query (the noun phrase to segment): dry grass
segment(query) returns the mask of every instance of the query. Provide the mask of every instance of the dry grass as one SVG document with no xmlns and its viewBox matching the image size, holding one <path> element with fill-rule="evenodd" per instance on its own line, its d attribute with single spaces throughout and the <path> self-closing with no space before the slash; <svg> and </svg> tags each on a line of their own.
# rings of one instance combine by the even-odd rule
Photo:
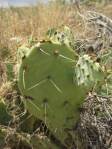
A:
<svg viewBox="0 0 112 149">
<path fill-rule="evenodd" d="M 58 26 L 64 24 L 66 24 L 68 20 L 68 9 L 70 8 L 65 8 L 57 5 L 53 6 L 48 6 L 40 5 L 36 7 L 26 8 L 10 8 L 6 10 L 1 10 L 0 13 L 0 25 L 1 23 L 0 30 L 0 47 L 10 47 L 12 46 L 10 40 L 11 38 L 15 37 L 19 37 L 23 39 L 25 39 L 31 35 L 32 35 L 38 39 L 41 39 L 45 33 L 48 29 L 49 28 Z"/>
<path fill-rule="evenodd" d="M 68 6 L 52 5 L 48 5 L 46 6 L 41 4 L 37 6 L 29 8 L 15 8 L 1 9 L 0 12 L 0 49 L 10 49 L 10 50 L 14 52 L 10 54 L 14 55 L 15 53 L 16 48 L 17 50 L 17 43 L 11 40 L 12 39 L 13 39 L 16 37 L 21 40 L 22 38 L 22 42 L 23 42 L 31 35 L 38 39 L 39 41 L 45 34 L 45 33 L 49 28 L 54 27 L 61 26 L 59 25 L 65 24 L 72 28 L 76 37 L 80 37 L 79 38 L 85 35 L 84 30 L 84 26 L 81 22 L 81 20 L 79 16 L 77 14 L 76 8 L 73 6 Z M 89 10 L 93 9 L 108 15 L 111 15 L 112 9 L 112 5 L 108 5 L 110 6 L 103 7 L 99 6 L 95 7 L 89 7 L 89 8 L 85 6 L 81 7 L 81 11 Z"/>
<path fill-rule="evenodd" d="M 6 39 L 16 36 L 20 36 L 24 37 L 28 36 L 32 34 L 38 38 L 41 38 L 48 28 L 61 25 L 64 24 L 71 25 L 69 20 L 71 16 L 72 13 L 76 14 L 76 9 L 71 6 L 67 6 L 53 5 L 45 6 L 41 4 L 37 6 L 29 8 L 17 8 L 1 9 L 0 12 L 0 25 L 1 23 L 0 30 L 0 39 L 3 39 L 2 42 L 3 43 L 3 40 L 8 41 Z M 110 5 L 103 8 L 99 6 L 92 8 L 93 9 L 95 10 L 96 9 L 99 11 L 105 11 L 108 15 L 108 11 L 110 15 L 112 11 L 111 8 L 112 8 Z M 77 22 L 77 20 L 74 20 L 74 22 Z M 88 8 L 86 8 L 86 9 L 90 9 Z M 91 6 L 90 8 L 91 9 Z"/>
</svg>

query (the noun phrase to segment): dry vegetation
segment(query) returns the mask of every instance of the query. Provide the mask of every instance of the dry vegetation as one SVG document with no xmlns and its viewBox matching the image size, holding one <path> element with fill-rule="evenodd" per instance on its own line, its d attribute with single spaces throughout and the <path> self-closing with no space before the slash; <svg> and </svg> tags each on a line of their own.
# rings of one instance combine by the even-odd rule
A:
<svg viewBox="0 0 112 149">
<path fill-rule="evenodd" d="M 11 55 L 14 55 L 16 51 L 17 47 L 17 42 L 15 41 L 20 41 L 19 43 L 21 44 L 29 38 L 29 36 L 32 36 L 39 40 L 42 39 L 48 29 L 52 27 L 57 27 L 63 25 L 68 25 L 73 31 L 76 39 L 77 38 L 82 38 L 88 35 L 88 32 L 83 23 L 83 20 L 77 15 L 77 11 L 76 6 L 70 6 L 50 5 L 46 6 L 41 4 L 37 6 L 29 8 L 28 7 L 24 8 L 13 8 L 13 7 L 6 9 L 0 9 L 0 54 L 2 50 L 3 51 L 6 52 L 6 48 L 11 50 L 7 52 L 12 52 Z M 112 9 L 112 5 L 109 5 L 104 7 L 102 6 L 81 6 L 81 12 L 83 12 L 87 10 L 95 10 L 99 12 L 103 12 L 103 14 L 107 14 L 106 15 L 111 17 Z"/>
</svg>

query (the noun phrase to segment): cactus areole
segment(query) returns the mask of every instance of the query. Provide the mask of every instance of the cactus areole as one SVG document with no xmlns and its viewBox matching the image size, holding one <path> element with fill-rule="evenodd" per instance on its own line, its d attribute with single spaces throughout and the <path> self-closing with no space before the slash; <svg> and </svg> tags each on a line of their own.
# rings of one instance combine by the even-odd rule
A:
<svg viewBox="0 0 112 149">
<path fill-rule="evenodd" d="M 82 73 L 78 64 L 76 64 L 78 59 L 78 58 L 74 51 L 70 48 L 65 45 L 53 44 L 55 43 L 47 42 L 43 42 L 39 44 L 32 47 L 27 53 L 27 54 L 22 57 L 22 59 L 19 70 L 18 82 L 20 90 L 24 98 L 24 102 L 29 112 L 38 118 L 44 121 L 47 126 L 57 138 L 61 140 L 63 143 L 65 142 L 66 134 L 68 134 L 68 130 L 72 130 L 79 117 L 79 108 L 82 103 L 83 102 L 87 92 L 87 88 L 85 87 L 86 83 L 82 83 L 81 84 L 79 80 L 77 84 L 77 79 L 79 79 L 77 76 L 81 76 L 84 81 L 88 80 L 86 79 L 89 79 L 89 72 L 87 72 L 87 78 L 84 80 L 82 75 L 83 69 Z M 89 71 L 86 64 L 83 66 L 86 66 L 86 70 Z M 92 71 L 90 70 L 91 75 L 92 75 Z M 79 67 L 76 69 L 75 71 L 75 67 Z M 97 68 L 96 71 L 100 71 Z M 77 75 L 75 79 L 74 80 L 76 74 Z M 86 59 L 87 65 L 88 63 Z M 91 69 L 93 69 L 92 66 Z"/>
</svg>

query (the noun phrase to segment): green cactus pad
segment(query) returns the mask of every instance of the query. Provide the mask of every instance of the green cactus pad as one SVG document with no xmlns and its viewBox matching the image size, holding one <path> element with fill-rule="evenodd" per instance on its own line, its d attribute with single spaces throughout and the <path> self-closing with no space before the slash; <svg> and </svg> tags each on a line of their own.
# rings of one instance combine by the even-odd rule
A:
<svg viewBox="0 0 112 149">
<path fill-rule="evenodd" d="M 19 73 L 19 87 L 23 95 L 26 99 L 24 99 L 24 101 L 29 111 L 34 115 L 44 121 L 49 128 L 55 133 L 58 138 L 63 139 L 63 133 L 66 128 L 72 128 L 79 117 L 79 113 L 78 109 L 84 98 L 83 98 L 85 94 L 85 91 L 81 90 L 81 88 L 74 84 L 73 79 L 75 61 L 77 56 L 75 55 L 73 50 L 63 45 L 58 45 L 47 42 L 45 43 L 41 43 L 40 46 L 36 46 L 31 49 L 30 54 L 25 57 L 22 61 L 22 62 Z"/>
<path fill-rule="evenodd" d="M 66 142 L 66 138 L 69 133 L 68 131 L 72 130 L 76 123 L 79 118 L 79 113 L 80 115 L 79 108 L 80 106 L 83 102 L 87 92 L 87 88 L 84 88 L 84 84 L 83 83 L 79 83 L 79 81 L 74 82 L 74 75 L 75 73 L 77 79 L 78 71 L 79 71 L 78 67 L 74 74 L 74 68 L 78 59 L 78 58 L 74 51 L 70 48 L 65 45 L 53 44 L 55 43 L 47 42 L 43 42 L 32 47 L 31 49 L 22 59 L 20 67 L 19 72 L 18 84 L 21 92 L 24 98 L 24 102 L 27 108 L 31 114 L 32 114 L 43 121 L 55 136 L 64 143 Z M 81 59 L 79 57 L 79 63 L 83 64 Z M 85 83 L 89 86 L 90 85 L 86 83 L 88 79 L 84 79 Z M 97 71 L 97 67 L 95 66 L 95 70 Z M 91 74 L 87 71 L 90 75 L 92 75 L 92 71 Z M 86 67 L 90 65 L 84 65 Z M 82 74 L 81 77 L 83 77 Z M 94 63 L 93 66 L 94 68 Z"/>
</svg>

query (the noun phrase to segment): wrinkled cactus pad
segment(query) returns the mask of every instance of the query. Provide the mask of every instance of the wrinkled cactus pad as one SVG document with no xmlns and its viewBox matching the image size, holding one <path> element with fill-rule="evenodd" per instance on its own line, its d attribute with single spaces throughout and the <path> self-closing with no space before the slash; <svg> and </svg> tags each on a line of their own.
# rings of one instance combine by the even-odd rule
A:
<svg viewBox="0 0 112 149">
<path fill-rule="evenodd" d="M 30 49 L 30 52 L 22 57 L 22 60 L 20 65 L 18 83 L 21 92 L 24 98 L 24 102 L 29 112 L 35 116 L 43 121 L 56 137 L 62 141 L 64 144 L 66 136 L 68 133 L 67 129 L 68 130 L 72 130 L 79 117 L 79 108 L 80 106 L 83 102 L 85 97 L 88 90 L 85 88 L 84 90 L 84 84 L 79 83 L 78 84 L 79 80 L 75 82 L 74 79 L 74 75 L 78 79 L 77 75 L 87 83 L 85 84 L 89 86 L 87 82 L 87 79 L 83 79 L 83 75 L 79 74 L 78 64 L 76 64 L 78 59 L 77 55 L 75 53 L 72 49 L 65 45 L 56 44 L 49 42 L 43 42 L 34 46 Z M 88 65 L 84 64 L 83 64 L 85 68 L 84 69 L 88 71 L 89 75 L 92 75 L 92 71 L 89 71 L 88 69 Z M 81 60 L 79 58 L 79 62 L 82 66 Z M 96 71 L 98 71 L 96 67 L 92 70 L 96 69 Z M 77 67 L 76 71 L 75 67 Z"/>
<path fill-rule="evenodd" d="M 82 55 L 84 56 L 80 56 L 75 68 L 75 70 L 74 81 L 76 78 L 76 83 L 77 81 L 78 85 L 82 85 L 82 86 L 90 88 L 91 87 L 93 87 L 99 83 L 100 83 L 101 80 L 104 80 L 103 70 L 99 63 L 95 62 L 87 55 Z"/>
<path fill-rule="evenodd" d="M 69 47 L 73 48 L 74 50 L 75 44 L 74 36 L 71 30 L 68 26 L 62 26 L 57 29 L 53 28 L 52 28 L 47 31 L 47 38 L 51 41 L 53 42 L 51 43 L 60 44 L 64 44 L 68 46 Z"/>
</svg>

